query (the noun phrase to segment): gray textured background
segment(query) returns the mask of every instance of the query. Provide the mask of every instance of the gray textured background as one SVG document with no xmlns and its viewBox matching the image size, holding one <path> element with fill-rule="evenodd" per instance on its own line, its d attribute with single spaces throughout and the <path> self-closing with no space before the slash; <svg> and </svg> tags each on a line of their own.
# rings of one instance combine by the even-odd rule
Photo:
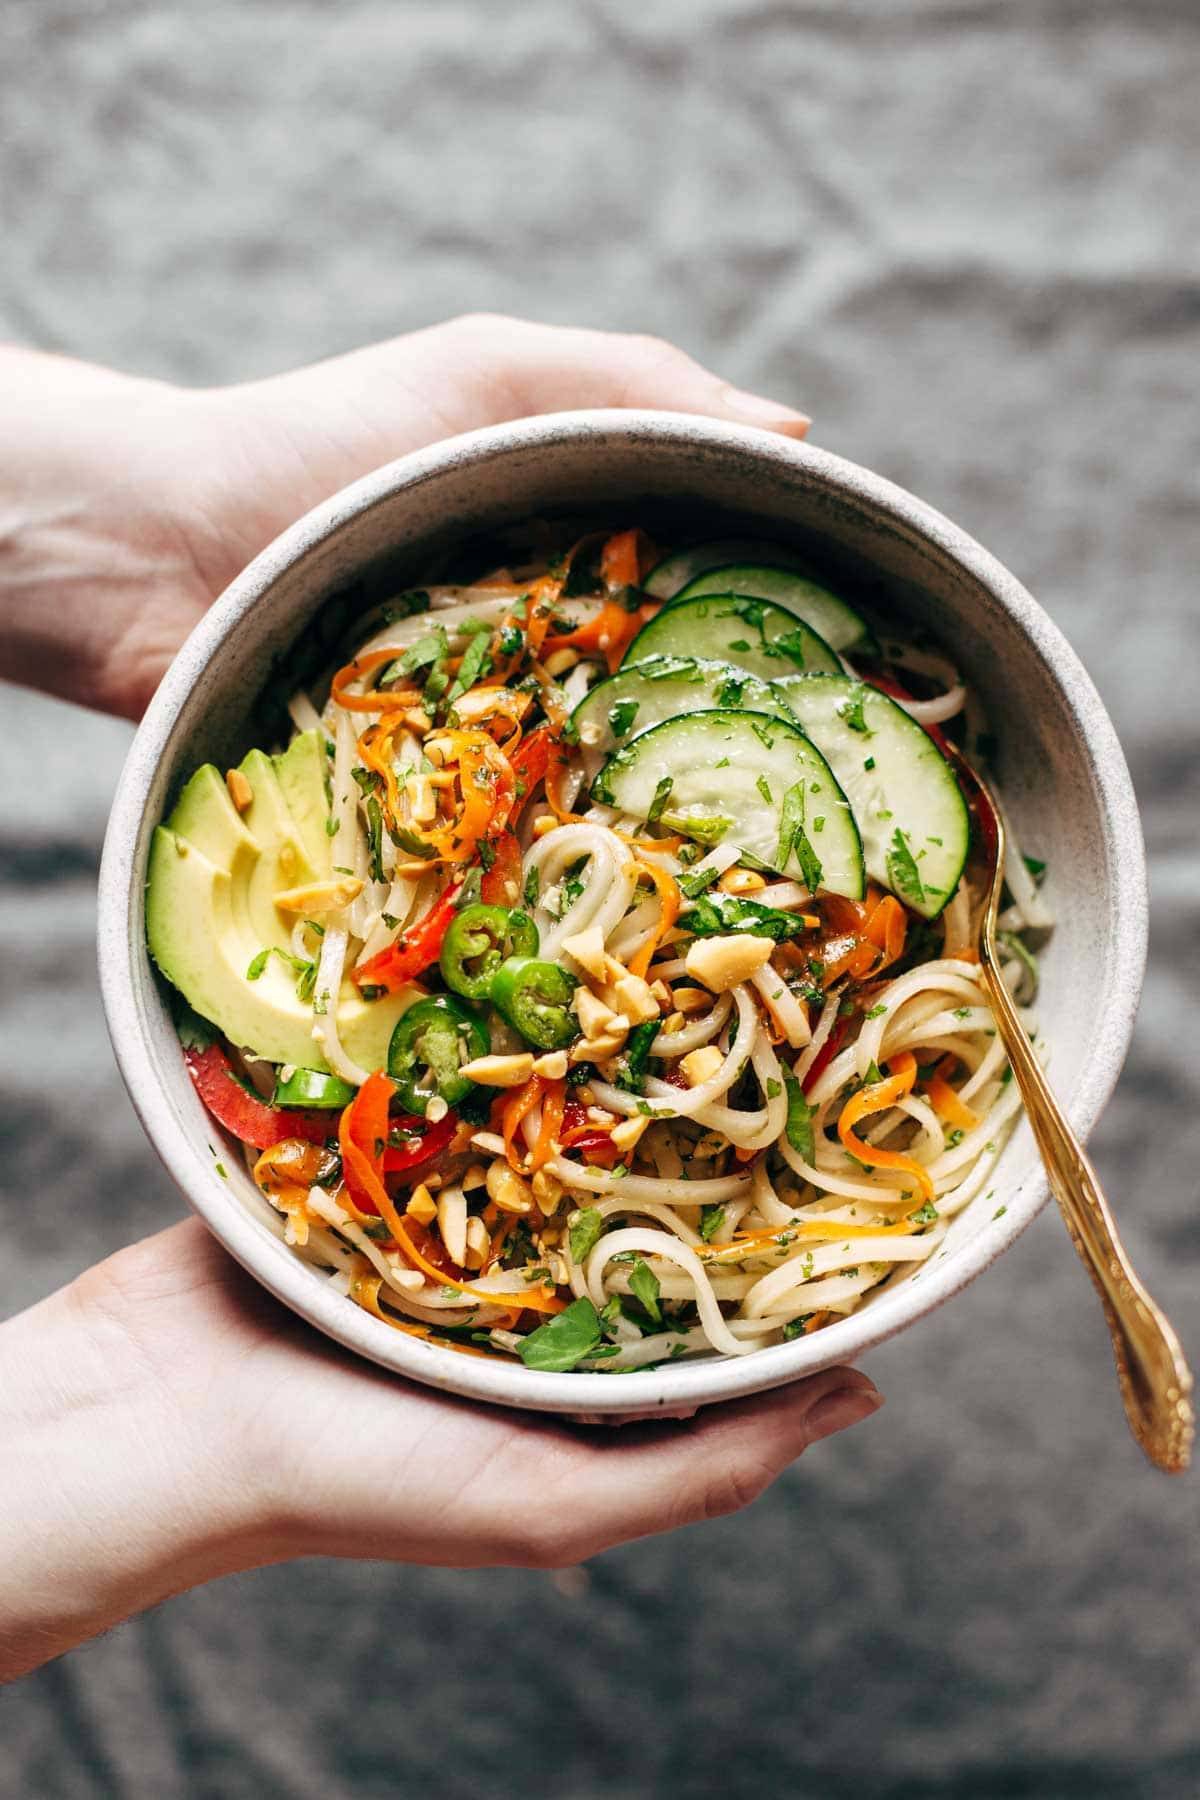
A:
<svg viewBox="0 0 1200 1800">
<path fill-rule="evenodd" d="M 470 307 L 663 332 L 736 379 L 812 410 L 817 440 L 910 485 L 976 533 L 1026 580 L 1084 655 L 1123 736 L 1143 806 L 1153 879 L 1152 963 L 1134 1054 L 1093 1146 L 1145 1273 L 1198 1348 L 1196 1291 L 1198 750 L 1194 681 L 1200 313 L 1200 7 L 1178 4 L 712 0 L 510 7 L 261 1 L 193 7 L 7 0 L 0 12 L 0 332 L 183 381 L 262 374 Z M 1171 1485 L 1147 1470 L 1124 1433 L 1098 1310 L 1055 1217 L 1048 1214 L 970 1295 L 868 1361 L 890 1400 L 880 1419 L 815 1452 L 746 1517 L 613 1553 L 572 1577 L 313 1564 L 252 1575 L 182 1598 L 0 1697 L 0 1792 L 23 1798 L 458 1795 L 813 1796 L 1184 1800 L 1200 1791 L 1195 1482 Z M 0 1310 L 14 1311 L 101 1254 L 180 1213 L 124 1098 L 105 1040 L 93 967 L 93 887 L 107 804 L 129 733 L 122 727 L 5 691 L 0 746 L 3 1167 L 23 1254 L 0 1268 Z M 72 1101 L 61 1109 L 44 1091 L 66 1048 Z"/>
</svg>

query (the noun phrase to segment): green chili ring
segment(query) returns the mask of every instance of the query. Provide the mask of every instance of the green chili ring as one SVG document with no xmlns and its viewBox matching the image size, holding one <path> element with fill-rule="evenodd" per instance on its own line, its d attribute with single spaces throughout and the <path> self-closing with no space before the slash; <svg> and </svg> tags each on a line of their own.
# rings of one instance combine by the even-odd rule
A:
<svg viewBox="0 0 1200 1800">
<path fill-rule="evenodd" d="M 509 957 L 534 955 L 539 947 L 539 933 L 532 919 L 524 911 L 513 911 L 500 906 L 477 903 L 466 907 L 455 916 L 447 930 L 440 957 L 441 973 L 448 986 L 456 993 L 475 1000 L 489 999 L 495 975 Z"/>
<path fill-rule="evenodd" d="M 314 1070 L 297 1067 L 291 1070 L 286 1079 L 278 1075 L 271 1103 L 277 1107 L 336 1109 L 341 1110 L 355 1098 L 357 1090 L 336 1075 Z"/>
<path fill-rule="evenodd" d="M 540 1049 L 551 1050 L 568 1047 L 579 1035 L 579 1022 L 569 1007 L 578 983 L 575 977 L 556 963 L 529 957 L 512 957 L 502 964 L 492 981 L 491 1002 L 506 1020 L 529 1043 Z"/>
<path fill-rule="evenodd" d="M 418 1001 L 401 1016 L 393 1032 L 388 1049 L 388 1073 L 396 1084 L 399 1101 L 408 1112 L 425 1116 L 429 1101 L 437 1095 L 451 1107 L 462 1101 L 475 1085 L 460 1073 L 462 1064 L 490 1052 L 490 1035 L 478 1015 L 453 996 L 437 995 Z"/>
</svg>

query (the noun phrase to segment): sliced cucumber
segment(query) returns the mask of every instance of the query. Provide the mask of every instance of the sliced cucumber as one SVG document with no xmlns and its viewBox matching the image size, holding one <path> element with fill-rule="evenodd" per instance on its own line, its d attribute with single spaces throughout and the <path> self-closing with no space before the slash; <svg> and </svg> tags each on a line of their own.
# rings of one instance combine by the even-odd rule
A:
<svg viewBox="0 0 1200 1800">
<path fill-rule="evenodd" d="M 786 609 L 818 633 L 833 650 L 875 654 L 879 646 L 865 621 L 842 599 L 827 588 L 790 568 L 742 562 L 710 569 L 698 574 L 675 597 L 674 603 L 681 604 L 703 595 L 731 593 L 767 599 Z"/>
<path fill-rule="evenodd" d="M 596 684 L 575 709 L 573 719 L 586 755 L 599 759 L 668 718 L 707 709 L 747 710 L 779 716 L 790 723 L 792 714 L 781 692 L 760 678 L 728 663 L 695 657 L 657 656 L 637 664 L 625 663 L 616 674 Z"/>
<path fill-rule="evenodd" d="M 665 606 L 635 637 L 624 659 L 626 666 L 656 656 L 701 657 L 726 662 L 768 681 L 785 674 L 819 671 L 841 673 L 841 665 L 834 651 L 809 627 L 784 608 L 753 597 L 723 593 Z"/>
<path fill-rule="evenodd" d="M 673 552 L 656 565 L 643 584 L 645 591 L 657 598 L 672 599 L 700 573 L 720 566 L 734 564 L 766 564 L 785 568 L 806 566 L 797 553 L 780 544 L 750 537 L 713 540 Z"/>
<path fill-rule="evenodd" d="M 842 676 L 786 677 L 779 685 L 801 726 L 828 762 L 852 806 L 861 836 L 867 872 L 925 918 L 936 917 L 952 896 L 961 878 L 969 847 L 969 818 L 953 769 L 928 734 L 897 703 L 874 688 Z"/>
<path fill-rule="evenodd" d="M 729 840 L 760 865 L 849 898 L 861 898 L 864 888 L 862 849 L 853 814 L 826 761 L 797 727 L 769 714 L 727 710 L 692 712 L 660 723 L 614 753 L 593 783 L 593 797 L 639 819 L 655 822 L 711 845 Z"/>
</svg>

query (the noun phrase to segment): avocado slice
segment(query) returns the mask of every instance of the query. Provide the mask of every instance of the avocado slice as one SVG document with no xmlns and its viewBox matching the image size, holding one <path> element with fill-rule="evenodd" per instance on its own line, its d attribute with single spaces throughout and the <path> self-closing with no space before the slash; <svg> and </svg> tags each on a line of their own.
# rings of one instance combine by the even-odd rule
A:
<svg viewBox="0 0 1200 1800">
<path fill-rule="evenodd" d="M 331 765 L 326 753 L 324 734 L 314 729 L 297 734 L 283 753 L 273 759 L 275 771 L 296 832 L 302 844 L 316 879 L 328 879 L 332 871 L 334 842 L 326 829 L 330 813 L 326 782 Z"/>
<path fill-rule="evenodd" d="M 290 949 L 294 915 L 279 913 L 273 898 L 278 893 L 317 880 L 317 872 L 307 854 L 279 780 L 274 760 L 259 750 L 250 751 L 239 767 L 251 787 L 252 799 L 241 820 L 255 842 L 257 856 L 235 900 L 243 903 L 250 922 L 260 939 L 260 948 L 272 943 Z M 169 826 L 184 838 L 190 835 L 176 824 L 173 814 Z"/>
<path fill-rule="evenodd" d="M 325 1071 L 328 1066 L 314 1039 L 312 1002 L 298 998 L 295 971 L 279 957 L 269 957 L 259 976 L 250 982 L 246 971 L 264 948 L 290 949 L 293 918 L 274 906 L 274 893 L 327 875 L 331 861 L 325 826 L 324 752 L 315 731 L 301 753 L 274 759 L 252 750 L 240 765 L 253 794 L 245 815 L 239 815 L 217 768 L 206 764 L 189 779 L 168 819 L 154 834 L 149 861 L 146 918 L 148 945 L 158 967 L 201 1015 L 219 1027 L 233 1043 L 272 1061 Z M 408 990 L 367 1003 L 348 978 L 343 982 L 338 1011 L 339 1035 L 349 1055 L 368 1070 L 384 1066 L 394 1023 L 421 990 Z M 323 841 L 323 862 L 309 855 L 318 825 Z M 305 824 L 299 826 L 290 795 Z"/>
</svg>

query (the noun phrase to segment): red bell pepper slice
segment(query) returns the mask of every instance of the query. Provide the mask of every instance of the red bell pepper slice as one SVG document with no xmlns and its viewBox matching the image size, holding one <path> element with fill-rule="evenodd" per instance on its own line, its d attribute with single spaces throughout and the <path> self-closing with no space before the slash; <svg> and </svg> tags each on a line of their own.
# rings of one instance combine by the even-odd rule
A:
<svg viewBox="0 0 1200 1800">
<path fill-rule="evenodd" d="M 801 1085 L 803 1093 L 808 1094 L 842 1047 L 848 1027 L 848 1018 L 840 1013 L 835 1019 L 828 1036 L 813 1061 Z"/>
<path fill-rule="evenodd" d="M 430 910 L 416 925 L 398 937 L 391 945 L 354 970 L 353 977 L 359 987 L 380 987 L 392 994 L 422 973 L 438 960 L 446 933 L 455 915 L 462 883 L 456 883 L 447 889 Z"/>
<path fill-rule="evenodd" d="M 411 1133 L 413 1141 L 403 1146 L 388 1145 L 383 1155 L 383 1169 L 386 1174 L 410 1173 L 447 1149 L 458 1124 L 457 1115 L 451 1110 L 441 1119 L 433 1123 L 417 1116 L 395 1115 L 389 1119 L 389 1132 Z"/>
<path fill-rule="evenodd" d="M 484 904 L 511 907 L 520 906 L 523 867 L 520 846 L 513 832 L 505 830 L 492 840 L 493 860 L 491 866 L 483 873 L 480 892 Z"/>
<path fill-rule="evenodd" d="M 263 1151 L 291 1138 L 322 1145 L 334 1134 L 334 1121 L 328 1113 L 274 1107 L 246 1090 L 235 1075 L 228 1053 L 215 1041 L 205 1049 L 185 1048 L 184 1059 L 199 1098 L 217 1122 L 245 1143 Z"/>
</svg>

